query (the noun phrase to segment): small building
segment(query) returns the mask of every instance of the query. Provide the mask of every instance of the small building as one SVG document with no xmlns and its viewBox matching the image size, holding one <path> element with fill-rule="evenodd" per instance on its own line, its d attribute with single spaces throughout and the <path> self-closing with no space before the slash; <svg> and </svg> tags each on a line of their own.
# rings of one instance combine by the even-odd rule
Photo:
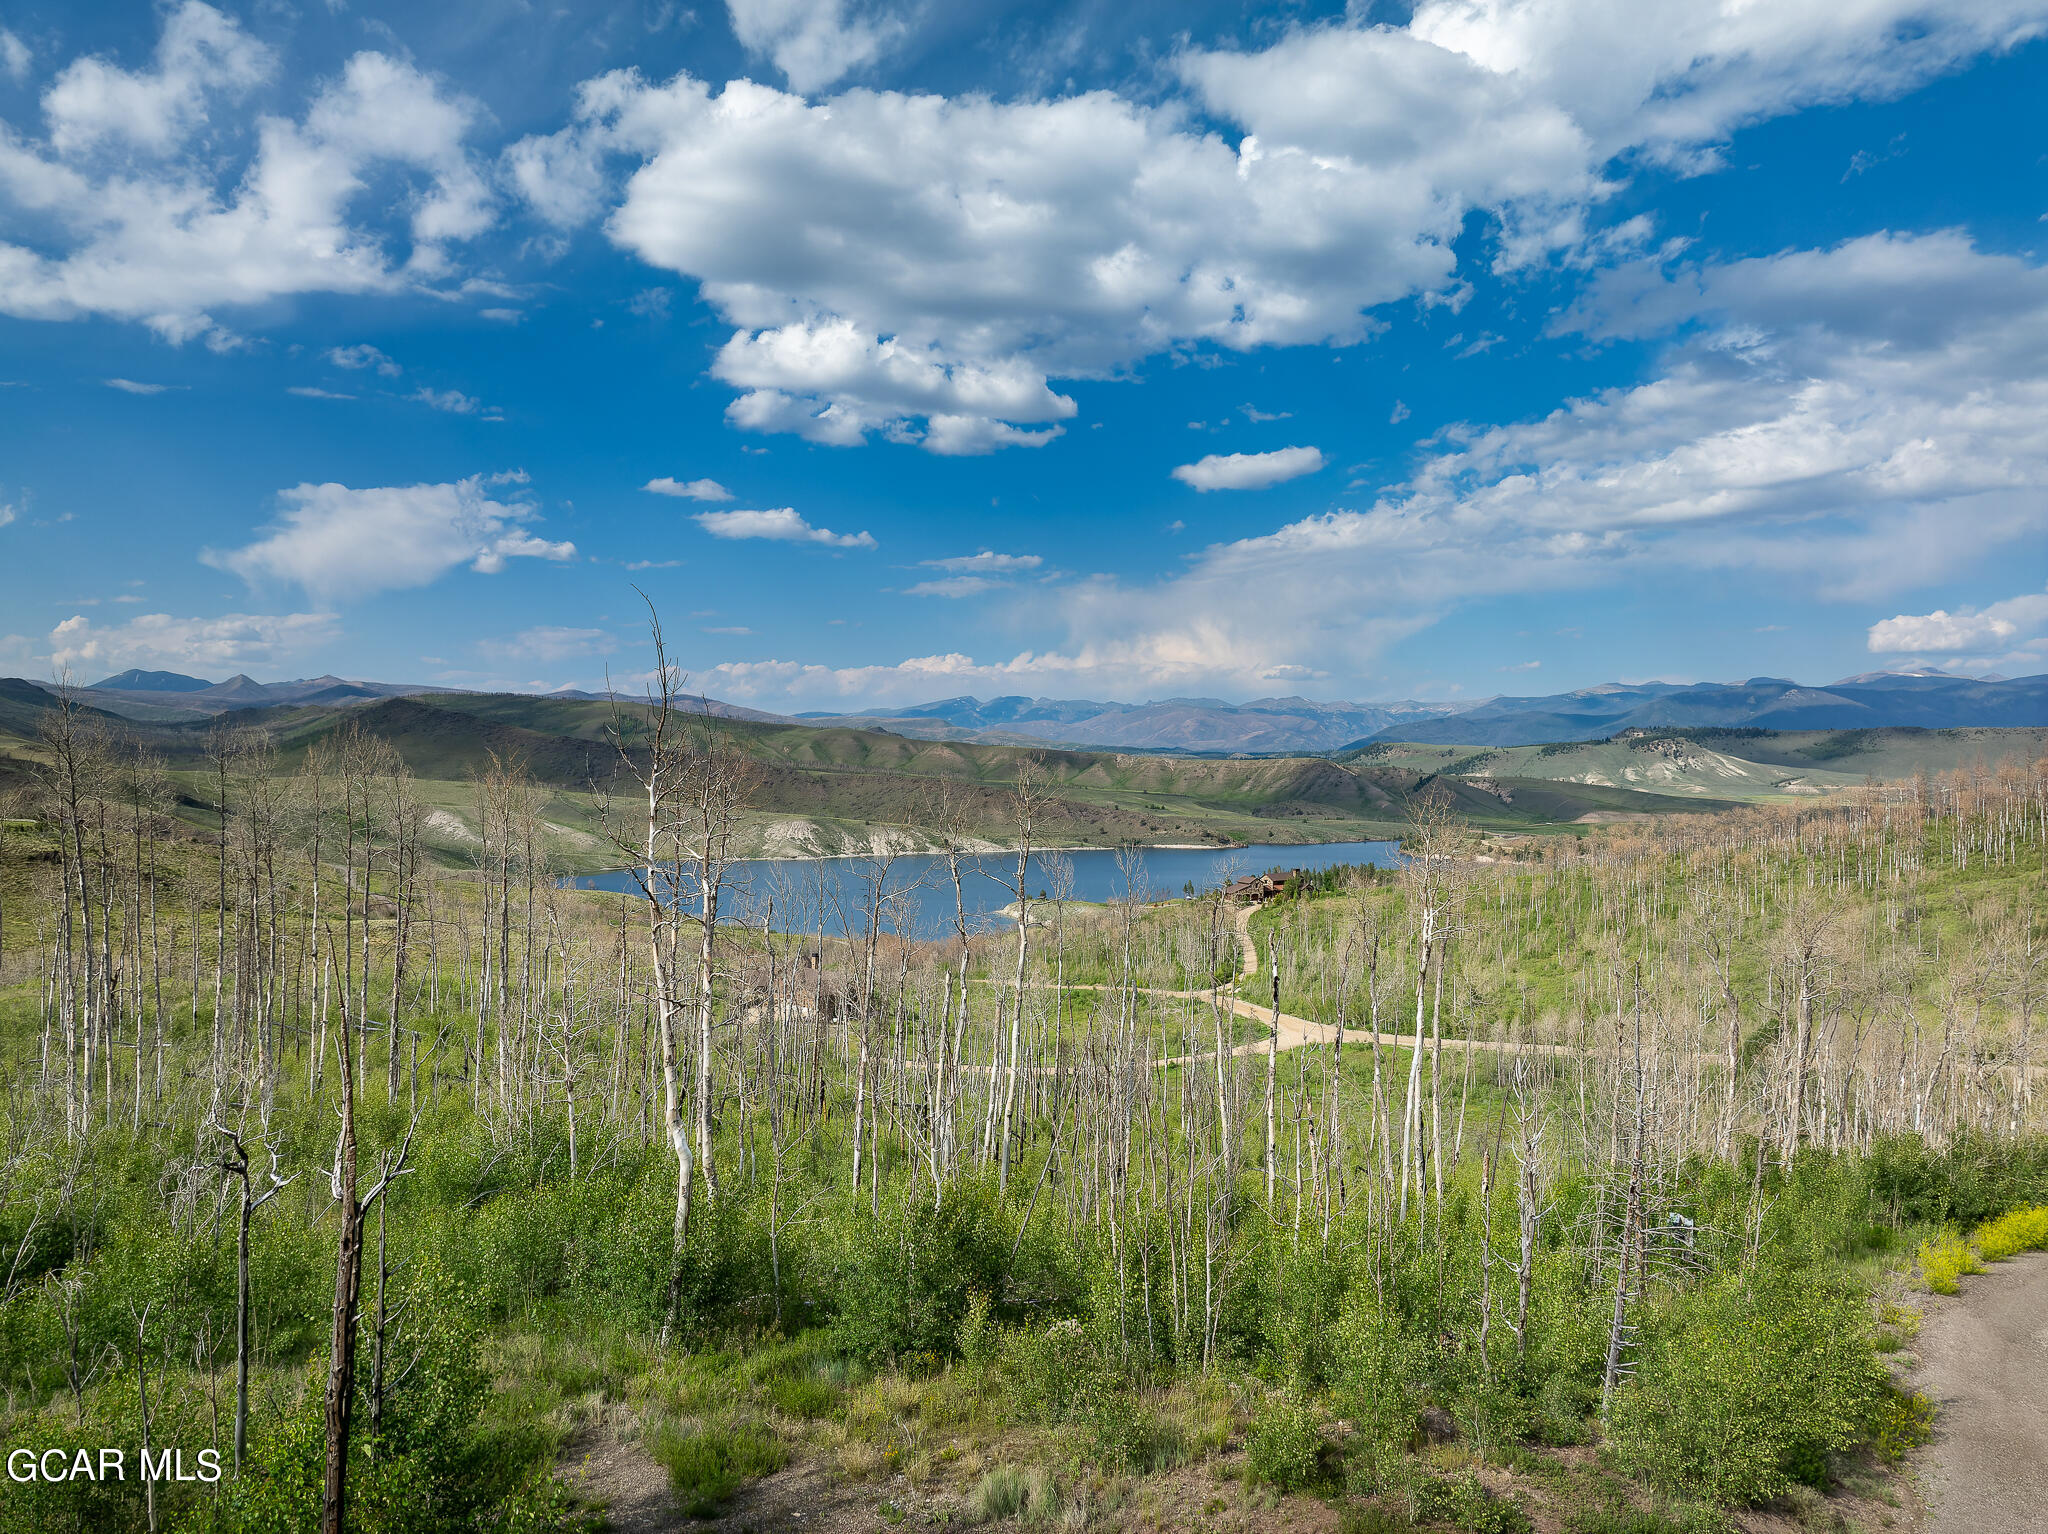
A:
<svg viewBox="0 0 2048 1534">
<path fill-rule="evenodd" d="M 1306 875 L 1306 870 L 1297 868 L 1234 879 L 1222 887 L 1222 894 L 1226 899 L 1247 901 L 1258 904 L 1284 894 Z"/>
</svg>

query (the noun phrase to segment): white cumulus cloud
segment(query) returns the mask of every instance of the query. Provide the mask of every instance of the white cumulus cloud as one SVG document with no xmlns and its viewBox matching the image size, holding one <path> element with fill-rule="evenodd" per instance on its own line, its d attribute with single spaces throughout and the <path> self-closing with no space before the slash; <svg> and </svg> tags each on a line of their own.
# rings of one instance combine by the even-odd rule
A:
<svg viewBox="0 0 2048 1534">
<path fill-rule="evenodd" d="M 811 524 L 791 507 L 765 510 L 741 510 L 697 513 L 693 518 L 713 537 L 729 540 L 759 539 L 773 541 L 807 543 L 846 548 L 875 548 L 877 543 L 868 532 L 841 534 Z"/>
<path fill-rule="evenodd" d="M 2048 593 L 2034 593 L 2000 601 L 1979 610 L 1965 610 L 1954 613 L 1939 609 L 1923 615 L 1900 615 L 1872 624 L 1867 635 L 1867 646 L 1872 653 L 1897 654 L 1991 650 L 2048 627 Z"/>
<path fill-rule="evenodd" d="M 33 60 L 33 51 L 12 31 L 0 26 L 0 70 L 4 70 L 8 77 L 18 84 L 26 79 Z"/>
<path fill-rule="evenodd" d="M 60 622 L 50 633 L 51 661 L 56 668 L 120 670 L 136 665 L 216 674 L 270 666 L 335 642 L 341 635 L 334 614 L 313 612 L 266 615 L 233 613 L 211 618 L 178 617 L 163 613 L 140 615 L 120 625 L 97 626 L 81 614 Z"/>
<path fill-rule="evenodd" d="M 202 338 L 219 348 L 239 344 L 214 312 L 306 293 L 391 293 L 432 285 L 451 275 L 452 248 L 484 231 L 494 219 L 492 195 L 467 146 L 478 110 L 408 63 L 371 51 L 356 53 L 296 116 L 264 115 L 246 124 L 254 150 L 239 162 L 223 147 L 238 99 L 275 75 L 274 56 L 228 16 L 195 0 L 167 12 L 154 65 L 135 73 L 96 57 L 75 60 L 58 73 L 42 100 L 47 129 L 40 140 L 0 123 L 0 196 L 50 232 L 34 246 L 0 240 L 0 314 L 50 321 L 97 315 L 144 322 L 174 344 Z"/>
<path fill-rule="evenodd" d="M 795 91 L 809 95 L 874 61 L 906 31 L 904 20 L 879 6 L 854 6 L 845 0 L 726 0 L 734 35 L 751 54 L 772 60 Z"/>
<path fill-rule="evenodd" d="M 488 406 L 478 399 L 456 390 L 437 390 L 423 385 L 406 398 L 443 413 L 475 416 L 483 420 L 494 421 L 503 420 L 502 412 L 495 407 Z"/>
<path fill-rule="evenodd" d="M 350 370 L 374 369 L 380 376 L 397 377 L 402 370 L 399 364 L 373 345 L 360 344 L 352 346 L 330 348 L 325 354 L 328 361 L 339 367 Z"/>
<path fill-rule="evenodd" d="M 481 573 L 498 573 L 512 557 L 565 561 L 576 554 L 573 543 L 542 540 L 527 529 L 538 515 L 531 506 L 491 496 L 498 484 L 525 479 L 521 476 L 475 476 L 451 483 L 357 489 L 336 483 L 305 484 L 280 492 L 281 515 L 266 535 L 242 549 L 204 551 L 204 561 L 255 583 L 271 580 L 297 584 L 324 601 L 357 598 L 381 591 L 423 586 L 463 563 Z"/>
<path fill-rule="evenodd" d="M 243 32 L 234 21 L 209 5 L 192 0 L 167 12 L 151 70 L 131 72 L 97 57 L 77 58 L 55 77 L 42 99 L 53 148 L 69 156 L 111 139 L 155 155 L 170 151 L 205 120 L 208 96 L 236 96 L 269 77 L 276 63 L 269 49 Z"/>
<path fill-rule="evenodd" d="M 918 562 L 923 567 L 964 574 L 1001 575 L 1023 573 L 1039 569 L 1044 563 L 1042 556 L 1034 554 L 1004 554 L 983 550 L 971 555 L 929 559 Z"/>
<path fill-rule="evenodd" d="M 1317 447 L 1293 447 L 1253 454 L 1207 455 L 1195 463 L 1176 467 L 1171 476 L 1199 491 L 1259 489 L 1319 471 L 1326 465 L 1325 457 Z"/>
<path fill-rule="evenodd" d="M 1481 599 L 1717 572 L 1804 601 L 1868 603 L 1972 572 L 1987 560 L 2048 546 L 2048 268 L 2031 258 L 1981 252 L 1963 234 L 1876 235 L 1828 248 L 1718 264 L 1641 264 L 1606 280 L 1569 324 L 1594 336 L 1633 335 L 1660 345 L 1642 382 L 1585 395 L 1533 420 L 1456 425 L 1428 441 L 1417 469 L 1363 510 L 1329 510 L 1202 550 L 1181 570 L 1157 582 L 1093 577 L 1031 599 L 1055 638 L 1007 660 L 930 656 L 889 667 L 838 668 L 780 659 L 706 681 L 737 696 L 905 699 L 932 691 L 1077 691 L 1092 696 L 1253 690 L 1291 665 L 1368 677 L 1387 648 Z M 2048 593 L 1885 620 L 1870 638 L 1877 653 L 1978 653 L 2001 669 L 2039 669 Z"/>
<path fill-rule="evenodd" d="M 920 581 L 904 589 L 905 595 L 959 599 L 981 595 L 1006 588 L 1012 584 L 1011 578 L 1038 570 L 1044 563 L 1043 557 L 1035 554 L 1006 554 L 983 550 L 971 555 L 942 557 L 919 561 L 919 567 L 949 572 L 942 577 Z"/>
<path fill-rule="evenodd" d="M 1295 26 L 1258 49 L 1183 49 L 1169 61 L 1171 89 L 1142 101 L 1104 90 L 1040 101 L 855 89 L 818 101 L 802 94 L 871 55 L 847 39 L 870 14 L 824 0 L 734 3 L 735 31 L 788 72 L 796 93 L 748 81 L 650 80 L 629 69 L 586 80 L 567 128 L 521 140 L 505 156 L 510 178 L 539 216 L 564 228 L 603 217 L 607 237 L 652 265 L 698 281 L 702 298 L 736 328 L 714 369 L 735 391 L 733 425 L 847 446 L 879 434 L 947 453 L 1043 443 L 1073 409 L 1052 379 L 1114 376 L 1149 356 L 1204 343 L 1225 348 L 1355 342 L 1375 332 L 1378 305 L 1459 288 L 1453 245 L 1473 210 L 1491 212 L 1501 235 L 1494 259 L 1510 266 L 1588 242 L 1589 210 L 1613 194 L 1633 156 L 1701 172 L 1738 127 L 1813 104 L 1894 95 L 1984 52 L 2011 48 L 2043 31 L 2045 0 L 2004 0 L 1930 10 L 1921 0 L 1716 5 L 1670 0 L 1424 0 L 1404 27 L 1353 20 Z M 792 67 L 797 38 L 824 38 L 818 65 Z M 1626 223 L 1622 245 L 1648 231 Z"/>
<path fill-rule="evenodd" d="M 665 496 L 715 502 L 733 499 L 732 492 L 713 479 L 705 478 L 683 482 L 668 475 L 650 480 L 642 489 L 646 491 Z"/>
</svg>

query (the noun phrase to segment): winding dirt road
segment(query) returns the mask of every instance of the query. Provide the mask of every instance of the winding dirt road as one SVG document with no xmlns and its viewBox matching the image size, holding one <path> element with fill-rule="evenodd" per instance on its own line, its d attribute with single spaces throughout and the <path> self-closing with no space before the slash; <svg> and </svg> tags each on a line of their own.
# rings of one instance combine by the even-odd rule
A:
<svg viewBox="0 0 2048 1534">
<path fill-rule="evenodd" d="M 1993 1265 L 1986 1274 L 1965 1278 L 1963 1295 L 1929 1308 L 1919 1339 L 1920 1362 L 1911 1382 L 1937 1406 L 1935 1435 L 1920 1468 L 1921 1493 L 1927 1508 L 1922 1534 L 2039 1534 L 2048 1528 L 2048 1253 L 2027 1253 Z"/>
<path fill-rule="evenodd" d="M 1243 954 L 1243 969 L 1236 984 L 1222 989 L 1220 998 L 1235 1015 L 1267 1025 L 1280 1053 L 1310 1045 L 1327 1045 L 1341 1035 L 1343 1044 L 1403 1048 L 1413 1044 L 1412 1034 L 1340 1027 L 1277 1012 L 1270 1003 L 1262 1005 L 1243 994 L 1260 972 L 1260 954 L 1249 929 L 1253 907 L 1242 907 L 1236 912 L 1235 923 Z M 1444 1036 L 1440 1044 L 1448 1054 L 1468 1050 L 1499 1051 L 1531 1055 L 1568 1055 L 1582 1052 L 1573 1046 Z M 1179 991 L 1148 989 L 1143 993 L 1157 997 L 1210 1001 L 1217 994 L 1207 990 Z M 1267 1038 L 1236 1045 L 1230 1053 L 1238 1056 L 1263 1055 L 1274 1045 Z M 1214 1051 L 1162 1059 L 1156 1063 L 1163 1067 L 1213 1060 Z"/>
<path fill-rule="evenodd" d="M 1333 1043 L 1340 1034 L 1344 1045 L 1410 1048 L 1413 1034 L 1338 1027 L 1275 1011 L 1270 1001 L 1263 1004 L 1243 994 L 1261 972 L 1260 954 L 1248 927 L 1254 907 L 1242 907 L 1236 914 L 1235 923 L 1243 954 L 1243 967 L 1237 980 L 1216 989 L 1179 990 L 1151 987 L 1133 987 L 1137 994 L 1160 999 L 1221 1003 L 1235 1015 L 1267 1026 L 1268 1036 L 1236 1045 L 1229 1052 L 1235 1056 L 1265 1055 L 1277 1043 L 1277 1052 Z M 1444 1052 L 1482 1051 L 1534 1056 L 1598 1056 L 1612 1051 L 1565 1044 L 1445 1036 L 1440 1041 Z M 1214 1050 L 1160 1058 L 1151 1062 L 1156 1069 L 1213 1061 Z M 1068 991 L 1118 992 L 1120 985 L 1091 983 L 1066 985 Z M 961 1062 L 957 1068 L 969 1074 L 990 1071 L 990 1065 Z M 998 978 L 979 978 L 975 983 L 993 988 L 1007 988 L 1012 982 Z M 1053 1069 L 1044 1065 L 1019 1067 L 1025 1074 L 1043 1074 Z M 1051 982 L 1030 981 L 1027 989 L 1051 989 Z M 1696 1058 L 1713 1064 L 1722 1057 L 1703 1053 Z"/>
</svg>

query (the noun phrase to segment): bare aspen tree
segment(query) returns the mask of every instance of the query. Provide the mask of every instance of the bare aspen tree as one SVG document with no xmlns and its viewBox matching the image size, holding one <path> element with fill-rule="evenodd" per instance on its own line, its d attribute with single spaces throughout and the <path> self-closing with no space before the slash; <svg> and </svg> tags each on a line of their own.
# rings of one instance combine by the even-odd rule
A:
<svg viewBox="0 0 2048 1534">
<path fill-rule="evenodd" d="M 1270 972 L 1271 1018 L 1266 1050 L 1265 1095 L 1265 1194 L 1270 1217 L 1274 1203 L 1277 1153 L 1276 1124 L 1276 1095 L 1280 1021 L 1280 948 L 1277 936 L 1269 946 L 1268 967 Z"/>
<path fill-rule="evenodd" d="M 278 1157 L 274 1146 L 270 1149 L 266 1188 L 259 1194 L 254 1191 L 249 1154 L 240 1134 L 221 1126 L 218 1131 L 229 1141 L 230 1150 L 219 1163 L 223 1171 L 239 1180 L 240 1188 L 237 1236 L 236 1383 L 233 1430 L 233 1464 L 239 1474 L 247 1447 L 249 1387 L 251 1299 L 250 1276 L 250 1233 L 253 1214 L 294 1180 L 278 1176 Z"/>
<path fill-rule="evenodd" d="M 613 699 L 610 736 L 622 770 L 637 783 L 645 812 L 638 844 L 626 836 L 615 816 L 606 815 L 615 845 L 635 860 L 635 879 L 645 907 L 663 1092 L 663 1125 L 678 1167 L 671 1273 L 663 1335 L 665 1341 L 680 1304 L 684 1274 L 682 1260 L 690 1220 L 694 1179 L 693 1125 L 684 1112 L 692 1085 L 684 1074 L 677 967 L 688 829 L 718 830 L 717 838 L 706 834 L 698 852 L 701 935 L 698 1005 L 698 1092 L 709 1086 L 708 1048 L 711 1025 L 710 966 L 718 890 L 730 825 L 714 822 L 729 797 L 722 785 L 700 786 L 694 795 L 686 778 L 694 755 L 678 705 L 684 678 L 669 658 L 659 618 L 649 601 L 649 629 L 654 661 L 644 706 L 630 712 Z M 709 1144 L 708 1106 L 694 1103 L 696 1126 Z"/>
<path fill-rule="evenodd" d="M 1007 1190 L 1012 1152 L 1016 1099 L 1019 1076 L 1025 989 L 1025 977 L 1031 927 L 1028 872 L 1036 821 L 1045 806 L 1046 795 L 1041 766 L 1035 756 L 1025 756 L 1019 763 L 1012 795 L 1012 823 L 1016 840 L 1014 890 L 1017 902 L 1017 943 L 1010 1013 L 1007 1064 L 1002 1094 L 999 1190 Z"/>
<path fill-rule="evenodd" d="M 867 1123 L 876 957 L 881 933 L 883 904 L 890 894 L 889 881 L 897 854 L 883 849 L 853 863 L 853 876 L 862 893 L 861 908 L 863 968 L 857 1022 L 860 1032 L 856 1070 L 851 1182 L 852 1191 L 858 1193 L 863 1162 L 862 1134 Z"/>
<path fill-rule="evenodd" d="M 359 1195 L 355 1119 L 357 1081 L 355 1033 L 347 992 L 343 991 L 341 1027 L 337 1030 L 341 1128 L 330 1186 L 340 1216 L 335 1295 L 332 1311 L 328 1377 L 324 1401 L 325 1457 L 321 1534 L 342 1534 L 345 1525 L 348 1457 L 353 1422 L 364 1223 L 367 1211 L 386 1195 L 394 1179 L 405 1171 L 417 1118 L 413 1121 L 395 1158 L 384 1156 L 380 1176 L 367 1195 Z"/>
<path fill-rule="evenodd" d="M 685 769 L 690 835 L 695 841 L 695 879 L 699 925 L 696 976 L 696 1064 L 695 1121 L 699 1156 L 707 1198 L 718 1198 L 713 1140 L 715 989 L 715 950 L 719 905 L 741 811 L 751 794 L 758 775 L 754 763 L 712 719 L 707 704 L 701 702 L 689 734 Z"/>
<path fill-rule="evenodd" d="M 1448 865 L 1459 825 L 1447 795 L 1433 788 L 1412 802 L 1409 832 L 1403 843 L 1409 857 L 1402 872 L 1416 932 L 1416 1002 L 1402 1134 L 1402 1166 L 1399 1197 L 1399 1217 L 1406 1221 L 1411 1171 L 1421 1196 L 1421 1080 L 1427 988 L 1433 960 L 1437 959 L 1449 878 Z"/>
</svg>

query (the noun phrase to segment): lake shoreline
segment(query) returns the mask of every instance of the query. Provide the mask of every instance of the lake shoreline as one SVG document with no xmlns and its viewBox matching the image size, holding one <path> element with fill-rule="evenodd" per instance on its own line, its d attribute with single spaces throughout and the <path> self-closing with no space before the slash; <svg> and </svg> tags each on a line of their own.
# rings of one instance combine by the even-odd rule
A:
<svg viewBox="0 0 2048 1534">
<path fill-rule="evenodd" d="M 907 933 L 943 932 L 959 917 L 944 851 L 890 854 L 850 854 L 793 858 L 730 859 L 724 866 L 722 906 L 736 921 L 753 921 L 772 911 L 776 921 L 795 920 L 794 930 L 814 930 L 819 920 L 842 929 L 855 922 L 875 896 L 874 882 L 885 860 L 890 864 L 885 896 L 892 904 L 891 922 Z M 1024 878 L 1031 905 L 1049 899 L 1053 885 L 1064 882 L 1064 898 L 1077 907 L 1109 903 L 1133 892 L 1147 902 L 1176 900 L 1273 867 L 1319 870 L 1348 865 L 1398 867 L 1403 860 L 1397 841 L 1363 841 L 1143 847 L 1138 868 L 1129 869 L 1113 847 L 1049 848 L 1034 851 Z M 1015 850 L 961 853 L 960 872 L 970 917 L 980 923 L 1004 922 L 1003 908 L 1016 904 Z M 564 877 L 560 887 L 639 895 L 638 867 Z M 1059 880 L 1045 863 L 1052 858 L 1064 859 L 1068 868 Z"/>
<path fill-rule="evenodd" d="M 763 854 L 728 858 L 725 862 L 752 864 L 777 863 L 806 864 L 820 862 L 869 860 L 880 857 L 905 858 L 946 858 L 946 850 L 927 848 L 892 852 L 818 853 L 805 855 Z M 1353 844 L 1347 843 L 1256 844 L 1241 842 L 1219 843 L 1181 843 L 1135 844 L 1137 851 L 1188 851 L 1224 853 L 1243 850 L 1255 845 L 1289 845 L 1307 847 Z M 1071 853 L 1113 853 L 1123 850 L 1122 846 L 1082 845 L 1034 846 L 1031 857 Z M 1019 849 L 1012 847 L 987 847 L 960 851 L 961 859 L 1014 857 Z M 628 873 L 647 866 L 642 862 L 565 876 L 572 878 L 595 877 Z"/>
</svg>

